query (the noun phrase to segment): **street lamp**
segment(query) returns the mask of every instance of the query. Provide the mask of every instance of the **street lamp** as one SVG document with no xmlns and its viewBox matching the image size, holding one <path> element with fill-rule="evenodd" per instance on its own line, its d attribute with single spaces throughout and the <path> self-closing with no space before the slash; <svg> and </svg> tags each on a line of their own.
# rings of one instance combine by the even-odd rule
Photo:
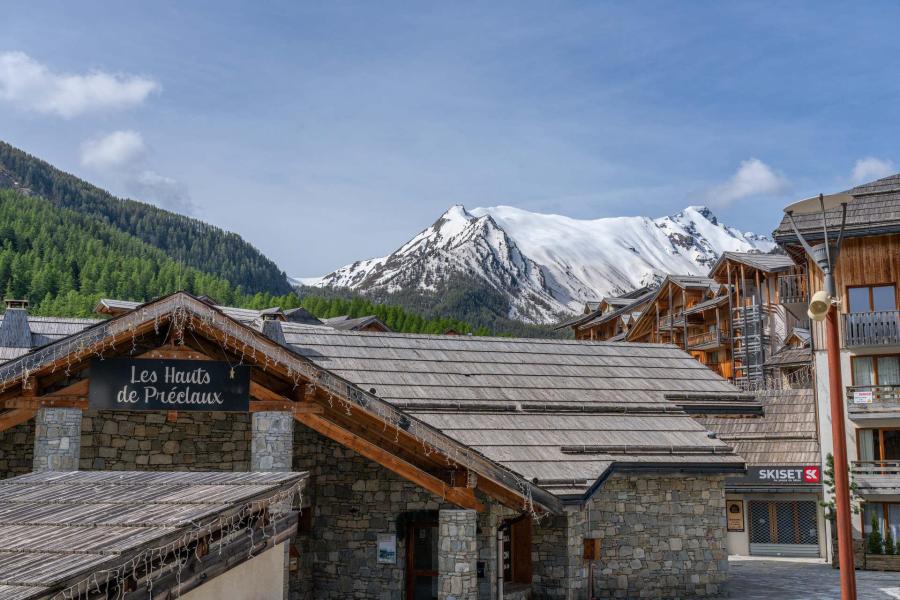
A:
<svg viewBox="0 0 900 600">
<path fill-rule="evenodd" d="M 836 504 L 836 519 L 842 600 L 856 600 L 855 567 L 852 540 L 850 494 L 840 359 L 840 345 L 837 322 L 837 308 L 840 303 L 835 286 L 834 271 L 845 228 L 847 204 L 853 200 L 853 196 L 847 194 L 821 195 L 797 202 L 785 208 L 785 212 L 796 236 L 807 254 L 823 274 L 824 290 L 818 291 L 812 296 L 807 315 L 815 321 L 826 321 L 825 343 L 827 352 L 829 379 L 829 391 L 832 421 L 832 434 L 834 446 L 834 472 Z M 810 245 L 799 231 L 794 220 L 795 215 L 811 215 L 821 213 L 823 232 L 823 242 L 814 246 Z M 841 208 L 841 226 L 836 242 L 832 245 L 829 241 L 826 218 L 826 211 Z"/>
</svg>

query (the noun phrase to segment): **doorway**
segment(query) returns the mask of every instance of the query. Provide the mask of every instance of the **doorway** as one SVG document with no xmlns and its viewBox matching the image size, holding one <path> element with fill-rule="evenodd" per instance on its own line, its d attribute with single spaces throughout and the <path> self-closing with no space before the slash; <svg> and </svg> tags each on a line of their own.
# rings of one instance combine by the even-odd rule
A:
<svg viewBox="0 0 900 600">
<path fill-rule="evenodd" d="M 423 520 L 411 523 L 407 530 L 406 551 L 406 558 L 407 600 L 438 600 L 438 562 L 439 532 L 437 520 Z"/>
</svg>

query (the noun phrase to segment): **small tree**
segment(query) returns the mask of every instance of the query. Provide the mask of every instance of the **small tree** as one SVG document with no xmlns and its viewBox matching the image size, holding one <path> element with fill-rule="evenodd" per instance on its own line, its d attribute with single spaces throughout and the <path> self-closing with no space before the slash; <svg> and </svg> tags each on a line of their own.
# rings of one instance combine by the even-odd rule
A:
<svg viewBox="0 0 900 600">
<path fill-rule="evenodd" d="M 887 528 L 884 535 L 884 553 L 887 555 L 894 555 L 896 552 L 894 541 L 890 528 Z"/>
<path fill-rule="evenodd" d="M 871 522 L 871 528 L 867 542 L 867 553 L 872 554 L 879 555 L 884 553 L 883 544 L 883 539 L 879 527 L 877 516 L 873 514 Z"/>
<path fill-rule="evenodd" d="M 834 524 L 837 518 L 835 502 L 834 458 L 830 452 L 826 457 L 826 464 L 823 475 L 823 482 L 827 492 L 828 501 L 820 501 L 820 505 L 825 509 L 825 518 Z M 856 495 L 857 486 L 850 475 L 850 503 L 852 514 L 861 514 L 860 500 Z M 836 528 L 832 527 L 832 532 L 836 531 Z"/>
</svg>

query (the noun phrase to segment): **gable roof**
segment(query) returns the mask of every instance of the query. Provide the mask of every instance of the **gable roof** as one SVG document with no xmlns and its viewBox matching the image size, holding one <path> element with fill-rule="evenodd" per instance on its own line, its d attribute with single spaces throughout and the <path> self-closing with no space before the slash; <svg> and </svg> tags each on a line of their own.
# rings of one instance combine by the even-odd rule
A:
<svg viewBox="0 0 900 600">
<path fill-rule="evenodd" d="M 429 449 L 423 461 L 446 463 L 468 469 L 493 485 L 498 494 L 524 496 L 528 502 L 552 512 L 559 510 L 559 500 L 534 484 L 409 414 L 300 354 L 292 347 L 269 338 L 260 331 L 237 321 L 216 308 L 184 292 L 177 292 L 138 307 L 115 318 L 99 322 L 79 332 L 0 365 L 0 394 L 12 394 L 29 377 L 39 377 L 64 369 L 75 372 L 86 367 L 90 359 L 118 344 L 132 348 L 137 336 L 152 333 L 172 323 L 171 331 L 188 330 L 217 339 L 222 348 L 240 355 L 245 363 L 265 368 L 267 376 L 279 376 L 288 385 L 309 382 L 312 390 L 329 398 L 328 414 L 332 403 L 337 414 L 377 419 L 396 430 L 397 436 L 410 437 L 413 443 Z M 270 326 L 305 327 L 312 330 L 333 331 L 329 328 L 297 325 L 273 320 L 264 322 Z M 447 498 L 456 495 L 455 489 L 445 489 Z M 324 418 L 326 429 L 335 425 Z"/>
<path fill-rule="evenodd" d="M 737 468 L 740 459 L 723 443 L 709 436 L 682 408 L 682 404 L 693 401 L 712 404 L 726 401 L 753 404 L 752 400 L 678 348 L 670 345 L 479 337 L 455 337 L 385 333 L 346 332 L 281 323 L 286 342 L 302 355 L 373 393 L 556 494 L 585 497 L 597 481 L 617 469 L 710 467 L 726 471 Z"/>
<path fill-rule="evenodd" d="M 217 543 L 228 544 L 229 537 L 224 534 L 219 542 L 213 541 L 221 530 L 232 526 L 229 517 L 242 510 L 258 514 L 274 502 L 294 495 L 305 483 L 307 473 L 151 472 L 56 472 L 44 471 L 0 481 L 0 598 L 19 600 L 57 597 L 72 598 L 98 591 L 110 580 L 115 581 L 114 570 L 147 567 L 146 558 L 160 561 L 159 548 L 168 547 L 175 551 L 202 537 L 209 537 L 213 558 L 217 552 Z M 277 534 L 275 526 L 254 530 L 258 543 Z M 290 532 L 290 522 L 296 523 L 296 515 L 283 512 L 278 528 Z M 186 586 L 177 591 L 184 594 L 192 587 L 185 576 Z M 164 587 L 156 593 L 167 595 Z"/>
<path fill-rule="evenodd" d="M 324 324 L 335 329 L 349 331 L 356 331 L 363 330 L 369 327 L 374 327 L 382 331 L 391 331 L 391 329 L 376 316 L 372 315 L 355 318 L 351 318 L 346 315 L 325 319 Z"/>
<path fill-rule="evenodd" d="M 713 279 L 708 277 L 688 275 L 679 275 L 669 274 L 665 278 L 646 300 L 648 304 L 654 303 L 666 290 L 669 284 L 677 286 L 685 289 L 701 289 L 717 290 L 721 288 L 722 284 Z M 632 327 L 626 335 L 625 339 L 627 340 L 632 337 L 632 332 L 638 331 L 638 325 L 650 317 L 645 309 L 635 321 Z"/>
<path fill-rule="evenodd" d="M 739 263 L 766 273 L 775 273 L 788 271 L 795 266 L 794 262 L 789 256 L 782 254 L 770 254 L 726 251 L 722 253 L 709 272 L 709 276 L 715 278 L 716 274 L 722 266 L 728 261 Z"/>
<path fill-rule="evenodd" d="M 847 191 L 855 199 L 847 205 L 845 236 L 852 237 L 900 232 L 900 174 L 895 174 L 884 178 L 858 186 Z M 794 215 L 797 227 L 808 241 L 819 241 L 823 238 L 821 214 Z M 787 217 L 785 215 L 773 235 L 777 243 L 784 244 L 792 244 L 799 243 Z M 839 231 L 841 218 L 841 208 L 826 212 L 826 220 L 829 233 Z"/>
</svg>

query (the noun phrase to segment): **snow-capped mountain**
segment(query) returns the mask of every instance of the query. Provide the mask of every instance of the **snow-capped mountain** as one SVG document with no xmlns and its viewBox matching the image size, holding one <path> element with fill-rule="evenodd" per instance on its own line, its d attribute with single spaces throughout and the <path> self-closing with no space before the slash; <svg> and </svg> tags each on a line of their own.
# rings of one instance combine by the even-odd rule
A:
<svg viewBox="0 0 900 600">
<path fill-rule="evenodd" d="M 468 212 L 462 205 L 452 206 L 436 222 L 388 256 L 354 263 L 321 278 L 299 280 L 308 285 L 348 288 L 365 293 L 396 293 L 411 290 L 440 293 L 453 277 L 460 275 L 477 278 L 509 300 L 509 317 L 534 323 L 554 323 L 562 315 L 580 311 L 585 301 L 621 293 L 661 279 L 666 273 L 705 274 L 723 251 L 770 251 L 775 245 L 771 239 L 725 226 L 706 207 L 692 206 L 675 215 L 661 218 L 627 217 L 580 220 L 558 215 L 539 214 L 508 206 L 477 208 Z"/>
</svg>

